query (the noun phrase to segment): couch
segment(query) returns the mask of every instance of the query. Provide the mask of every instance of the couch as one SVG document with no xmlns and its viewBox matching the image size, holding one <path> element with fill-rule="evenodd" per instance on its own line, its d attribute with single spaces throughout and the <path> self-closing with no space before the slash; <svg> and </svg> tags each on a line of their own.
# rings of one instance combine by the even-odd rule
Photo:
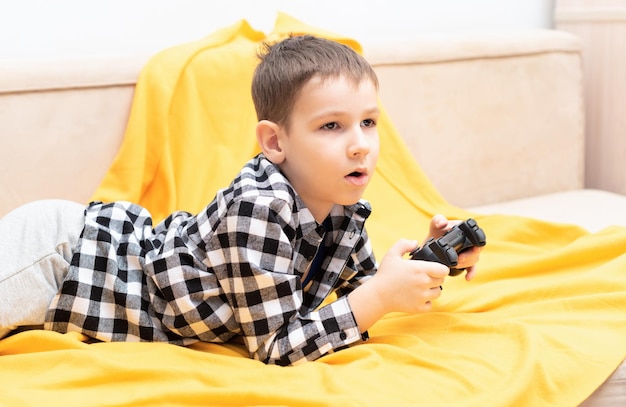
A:
<svg viewBox="0 0 626 407">
<path fill-rule="evenodd" d="M 578 225 L 591 231 L 601 231 L 612 225 L 626 225 L 626 197 L 611 192 L 584 189 L 584 126 L 580 44 L 573 35 L 547 30 L 530 30 L 521 32 L 407 39 L 405 43 L 363 43 L 363 52 L 373 65 L 380 79 L 381 101 L 409 151 L 440 194 L 453 205 L 478 216 L 490 214 L 514 215 L 512 224 L 523 223 L 517 216 L 537 218 L 564 225 L 548 227 L 556 233 L 579 234 Z M 2 171 L 0 178 L 0 216 L 24 202 L 45 198 L 63 198 L 86 203 L 97 189 L 123 143 L 138 75 L 150 55 L 107 59 L 28 61 L 2 61 L 0 81 L 0 164 Z M 83 338 L 50 336 L 44 332 L 32 340 L 45 339 L 46 347 L 32 352 L 86 350 Z M 328 394 L 336 396 L 327 400 L 351 404 L 334 385 L 324 381 L 326 370 L 310 370 Z M 178 350 L 173 353 L 164 352 L 164 363 L 176 371 L 177 355 L 193 364 L 193 356 Z M 120 360 L 101 360 L 102 366 L 117 367 L 125 360 L 119 344 L 111 344 L 109 351 Z M 367 369 L 382 362 L 366 348 L 359 348 L 364 364 L 355 368 Z M 239 349 L 226 347 L 217 350 L 209 343 L 195 349 L 228 356 L 238 355 Z M 85 396 L 79 382 L 66 383 L 74 397 Z M 314 396 L 284 400 L 284 404 L 313 402 Z M 281 400 L 262 399 L 253 389 L 255 404 L 277 403 Z M 238 360 L 228 367 L 245 372 L 249 365 Z M 483 405 L 489 398 L 468 398 L 467 405 Z M 125 351 L 136 355 L 149 349 L 130 345 Z M 268 378 L 282 379 L 276 370 L 267 370 Z M 151 358 L 165 349 L 149 348 Z M 328 360 L 340 368 L 341 358 Z M 524 395 L 530 400 L 539 400 L 542 396 Z M 12 347 L 5 342 L 5 354 L 10 354 Z M 382 323 L 380 332 L 386 332 L 384 328 L 392 319 Z M 454 318 L 441 323 L 454 325 Z"/>
<path fill-rule="evenodd" d="M 507 33 L 437 36 L 408 39 L 397 44 L 363 43 L 364 51 L 379 76 L 382 101 L 411 152 L 439 191 L 452 203 L 481 212 L 511 213 L 567 223 L 576 223 L 594 231 L 610 224 L 626 224 L 625 197 L 615 193 L 584 188 L 584 163 L 585 145 L 581 48 L 577 38 L 569 33 L 550 30 L 527 30 Z M 84 202 L 91 196 L 113 159 L 122 141 L 138 73 L 150 54 L 121 57 L 0 61 L 0 144 L 0 190 L 0 216 L 22 203 L 41 198 L 64 198 Z"/>
</svg>

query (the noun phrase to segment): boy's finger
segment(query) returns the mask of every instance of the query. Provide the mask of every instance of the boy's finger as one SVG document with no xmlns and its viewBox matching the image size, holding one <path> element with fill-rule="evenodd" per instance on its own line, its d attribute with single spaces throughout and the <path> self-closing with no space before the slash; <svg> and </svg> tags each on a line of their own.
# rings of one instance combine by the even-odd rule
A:
<svg viewBox="0 0 626 407">
<path fill-rule="evenodd" d="M 418 247 L 418 243 L 416 240 L 400 239 L 389 249 L 388 253 L 392 253 L 396 255 L 401 256 L 412 251 Z"/>
</svg>

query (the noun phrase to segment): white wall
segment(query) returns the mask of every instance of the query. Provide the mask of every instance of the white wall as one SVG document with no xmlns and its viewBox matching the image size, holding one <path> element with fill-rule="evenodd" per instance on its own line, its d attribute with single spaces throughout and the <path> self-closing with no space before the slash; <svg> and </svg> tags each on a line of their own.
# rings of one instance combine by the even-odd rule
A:
<svg viewBox="0 0 626 407">
<path fill-rule="evenodd" d="M 257 29 L 265 31 L 271 30 L 278 9 L 308 23 L 348 35 L 359 40 L 399 36 L 479 30 L 505 30 L 532 27 L 552 28 L 554 0 L 220 0 L 0 0 L 0 59 L 60 56 L 126 54 L 138 52 L 155 52 L 164 47 L 204 36 L 216 29 L 245 18 Z"/>
</svg>

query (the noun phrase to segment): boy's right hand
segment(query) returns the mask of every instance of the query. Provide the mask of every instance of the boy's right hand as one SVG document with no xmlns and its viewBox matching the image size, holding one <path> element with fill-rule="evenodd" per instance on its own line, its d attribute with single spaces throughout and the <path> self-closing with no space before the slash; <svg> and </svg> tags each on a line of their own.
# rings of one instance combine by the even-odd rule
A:
<svg viewBox="0 0 626 407">
<path fill-rule="evenodd" d="M 405 255 L 417 247 L 417 241 L 401 239 L 392 246 L 383 258 L 375 275 L 361 286 L 348 295 L 348 299 L 355 318 L 362 332 L 366 330 L 385 314 L 392 312 L 420 313 L 429 311 L 432 307 L 432 301 L 439 297 L 441 293 L 441 287 L 450 270 L 442 263 L 408 259 Z"/>
<path fill-rule="evenodd" d="M 449 269 L 442 263 L 408 259 L 404 256 L 419 246 L 416 241 L 401 239 L 392 246 L 382 259 L 377 272 L 370 283 L 374 283 L 389 308 L 388 312 L 396 311 L 412 313 L 429 311 L 432 307 L 432 301 L 438 298 L 441 294 L 441 287 L 445 278 L 449 273 Z"/>
</svg>

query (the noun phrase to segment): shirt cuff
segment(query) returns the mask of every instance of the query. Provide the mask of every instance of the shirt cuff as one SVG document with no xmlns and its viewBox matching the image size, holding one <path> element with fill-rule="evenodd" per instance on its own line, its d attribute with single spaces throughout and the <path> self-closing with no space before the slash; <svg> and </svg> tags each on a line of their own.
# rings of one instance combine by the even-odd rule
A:
<svg viewBox="0 0 626 407">
<path fill-rule="evenodd" d="M 347 297 L 343 297 L 323 307 L 319 310 L 321 319 L 323 322 L 327 337 L 333 349 L 341 348 L 358 341 L 364 340 L 368 338 L 367 332 L 361 333 L 348 302 Z"/>
</svg>

